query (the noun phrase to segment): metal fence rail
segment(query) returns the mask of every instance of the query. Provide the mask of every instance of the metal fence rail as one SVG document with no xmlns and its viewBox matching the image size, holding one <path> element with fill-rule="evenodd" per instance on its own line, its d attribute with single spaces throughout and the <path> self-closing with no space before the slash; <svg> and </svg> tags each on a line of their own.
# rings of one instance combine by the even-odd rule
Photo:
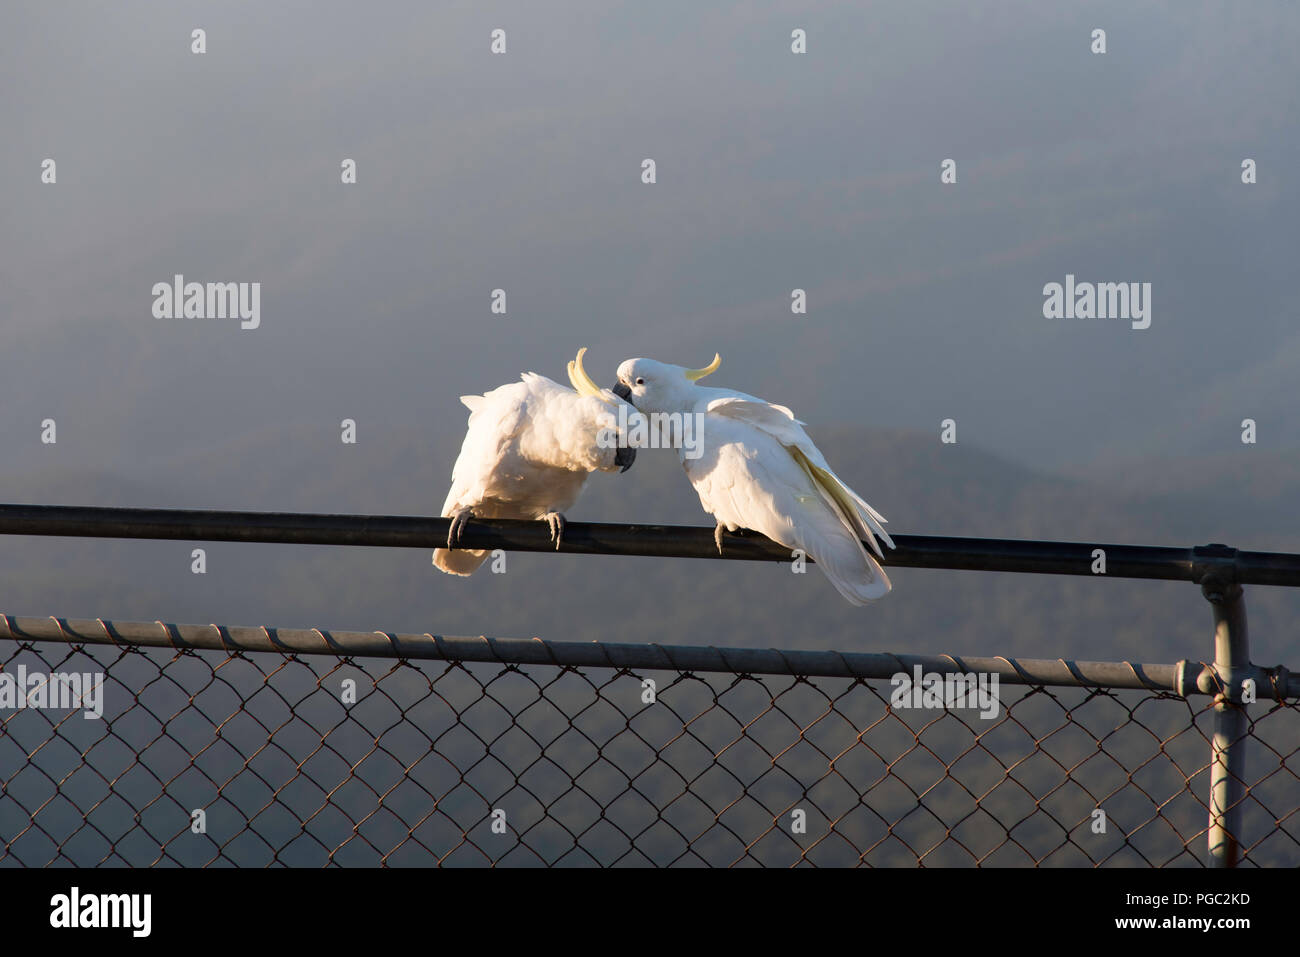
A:
<svg viewBox="0 0 1300 957">
<path fill-rule="evenodd" d="M 1186 548 L 897 536 L 889 565 L 1089 575 L 1100 548 L 1108 576 L 1192 581 L 1212 605 L 1214 660 L 1145 664 L 609 644 L 2 617 L 0 643 L 0 863 L 259 864 L 997 864 L 1296 865 L 1300 857 L 1300 679 L 1285 668 L 1251 663 L 1242 584 L 1300 585 L 1300 556 L 1209 546 Z M 0 534 L 306 543 L 430 548 L 446 540 L 446 519 L 0 505 Z M 717 558 L 712 529 L 570 523 L 561 552 Z M 916 708 L 880 682 L 910 674 L 981 675 L 1007 686 L 993 715 L 948 704 Z M 85 719 L 85 709 L 29 706 L 13 696 L 81 672 L 105 678 L 102 719 Z M 469 524 L 462 547 L 555 551 L 541 523 L 494 521 Z M 726 535 L 723 559 L 790 560 L 784 549 L 758 535 Z"/>
<path fill-rule="evenodd" d="M 0 862 L 29 864 L 586 864 L 942 865 L 1089 864 L 1188 865 L 1207 864 L 1215 704 L 1188 676 L 1206 674 L 1206 665 L 1072 662 L 635 645 L 2 617 L 0 657 L 5 673 L 102 672 L 108 683 L 101 720 L 86 720 L 78 710 L 19 709 L 6 716 L 0 743 Z M 1242 862 L 1263 865 L 1300 863 L 1300 713 L 1291 676 L 1242 728 L 1260 759 L 1242 778 L 1230 834 Z M 881 680 L 920 667 L 924 672 L 989 671 L 1017 689 L 990 719 L 966 709 L 911 710 L 896 706 Z M 191 829 L 201 809 L 204 833 Z"/>
<path fill-rule="evenodd" d="M 0 504 L 0 534 L 386 547 L 436 548 L 446 544 L 450 519 L 424 517 L 30 505 Z M 1239 550 L 1218 544 L 1188 548 L 908 535 L 892 535 L 897 546 L 885 556 L 888 566 L 1047 574 L 1092 575 L 1096 548 L 1106 552 L 1106 577 L 1181 580 L 1199 583 L 1211 571 L 1227 574 L 1238 584 L 1300 586 L 1300 555 Z M 566 553 L 789 562 L 790 551 L 756 533 L 724 533 L 724 553 L 716 551 L 713 528 L 568 522 L 558 550 L 544 523 L 498 519 L 472 519 L 461 534 L 461 548 Z"/>
</svg>

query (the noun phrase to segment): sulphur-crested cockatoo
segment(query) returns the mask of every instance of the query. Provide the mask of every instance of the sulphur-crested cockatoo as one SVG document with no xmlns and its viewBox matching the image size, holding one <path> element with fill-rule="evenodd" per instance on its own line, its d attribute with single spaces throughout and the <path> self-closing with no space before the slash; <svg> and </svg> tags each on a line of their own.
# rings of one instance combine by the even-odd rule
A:
<svg viewBox="0 0 1300 957">
<path fill-rule="evenodd" d="M 721 553 L 723 529 L 749 528 L 814 559 L 836 588 L 851 604 L 862 605 L 887 595 L 892 586 L 883 568 L 863 545 L 864 538 L 877 555 L 882 555 L 876 537 L 895 547 L 883 527 L 885 519 L 837 477 L 789 409 L 737 391 L 700 386 L 698 381 L 718 368 L 722 360 L 717 355 L 711 365 L 697 371 L 644 358 L 627 360 L 618 367 L 618 382 L 612 391 L 654 422 L 656 413 L 701 416 L 702 436 L 689 456 L 685 447 L 678 452 L 704 509 L 716 519 L 715 539 Z"/>
<path fill-rule="evenodd" d="M 634 463 L 635 449 L 618 440 L 617 407 L 624 404 L 607 390 L 600 390 L 580 366 L 584 349 L 568 364 L 572 390 L 536 373 L 524 373 L 519 382 L 504 385 L 482 395 L 461 396 L 461 400 L 470 410 L 467 433 L 453 471 L 452 484 L 441 514 L 452 519 L 446 548 L 433 551 L 433 565 L 450 574 L 469 575 L 485 561 L 488 551 L 455 548 L 469 518 L 541 519 L 547 522 L 557 549 L 562 539 L 565 512 L 576 502 L 591 471 L 626 471 Z"/>
</svg>

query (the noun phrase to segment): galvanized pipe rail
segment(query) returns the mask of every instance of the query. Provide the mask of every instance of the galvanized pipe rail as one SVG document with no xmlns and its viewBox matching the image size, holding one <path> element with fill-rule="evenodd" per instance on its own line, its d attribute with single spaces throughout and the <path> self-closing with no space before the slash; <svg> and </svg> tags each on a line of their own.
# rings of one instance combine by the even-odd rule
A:
<svg viewBox="0 0 1300 957">
<path fill-rule="evenodd" d="M 1201 586 L 1215 618 L 1215 662 L 1167 665 L 795 652 L 657 646 L 624 646 L 495 639 L 225 628 L 219 627 L 2 618 L 0 638 L 76 641 L 306 653 L 381 654 L 436 658 L 500 661 L 510 648 L 522 661 L 599 666 L 884 677 L 919 664 L 926 671 L 995 673 L 1010 683 L 1142 688 L 1215 695 L 1208 830 L 1209 856 L 1214 867 L 1235 867 L 1241 853 L 1237 841 L 1245 795 L 1243 745 L 1248 729 L 1247 707 L 1252 699 L 1300 697 L 1300 677 L 1282 668 L 1263 669 L 1250 662 L 1242 584 L 1300 586 L 1300 555 L 1239 550 L 1222 545 L 1175 547 L 897 535 L 887 566 L 1092 576 L 1099 552 L 1104 553 L 1105 577 L 1189 581 Z M 432 548 L 446 544 L 449 518 L 30 505 L 0 505 L 0 534 L 18 535 Z M 725 534 L 720 555 L 710 527 L 568 523 L 558 549 L 542 522 L 475 520 L 466 525 L 459 546 L 474 549 L 789 562 L 790 551 L 756 533 Z"/>
<path fill-rule="evenodd" d="M 452 636 L 202 624 L 26 617 L 0 614 L 0 639 L 182 649 L 411 659 L 716 673 L 843 678 L 887 679 L 920 667 L 924 673 L 998 675 L 1000 684 L 1135 689 L 1190 695 L 1218 695 L 1224 687 L 1214 666 L 1200 661 L 1157 664 L 890 653 L 865 653 L 631 643 L 582 642 L 476 636 Z M 1300 675 L 1281 669 L 1262 669 L 1267 697 L 1300 698 Z"/>
</svg>

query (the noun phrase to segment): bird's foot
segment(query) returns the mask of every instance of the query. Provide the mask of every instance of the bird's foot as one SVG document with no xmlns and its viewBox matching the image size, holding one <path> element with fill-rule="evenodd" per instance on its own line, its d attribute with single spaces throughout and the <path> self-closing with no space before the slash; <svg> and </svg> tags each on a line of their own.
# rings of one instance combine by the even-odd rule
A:
<svg viewBox="0 0 1300 957">
<path fill-rule="evenodd" d="M 551 540 L 555 542 L 557 552 L 560 547 L 566 523 L 565 517 L 561 513 L 553 511 L 549 511 L 540 518 L 547 523 L 550 530 L 550 534 Z"/>
<path fill-rule="evenodd" d="M 723 545 L 722 543 L 725 526 L 721 521 L 716 524 L 714 535 L 716 545 L 719 555 L 721 555 L 723 551 Z"/>
<path fill-rule="evenodd" d="M 471 508 L 465 507 L 452 513 L 447 542 L 447 549 L 453 549 L 458 547 L 464 527 L 474 515 Z"/>
</svg>

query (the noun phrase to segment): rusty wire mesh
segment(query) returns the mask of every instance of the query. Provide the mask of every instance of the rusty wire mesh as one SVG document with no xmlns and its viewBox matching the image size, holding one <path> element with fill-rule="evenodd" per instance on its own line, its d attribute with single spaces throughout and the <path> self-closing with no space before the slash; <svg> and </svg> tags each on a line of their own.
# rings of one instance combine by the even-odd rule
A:
<svg viewBox="0 0 1300 957">
<path fill-rule="evenodd" d="M 1212 702 L 1160 692 L 1001 686 L 1003 709 L 991 720 L 972 710 L 891 709 L 889 683 L 862 679 L 681 672 L 167 649 L 2 640 L 0 658 L 4 671 L 104 673 L 104 717 L 26 708 L 0 713 L 0 862 L 12 865 L 741 865 L 1082 865 L 1204 865 Z M 1250 709 L 1243 865 L 1300 864 L 1300 707 L 1264 701 Z M 656 682 L 655 703 L 644 702 L 646 678 Z M 202 834 L 191 828 L 196 809 L 206 814 Z M 343 701 L 348 681 L 355 682 L 355 704 Z M 1105 831 L 1096 833 L 1097 808 L 1105 811 Z"/>
</svg>

